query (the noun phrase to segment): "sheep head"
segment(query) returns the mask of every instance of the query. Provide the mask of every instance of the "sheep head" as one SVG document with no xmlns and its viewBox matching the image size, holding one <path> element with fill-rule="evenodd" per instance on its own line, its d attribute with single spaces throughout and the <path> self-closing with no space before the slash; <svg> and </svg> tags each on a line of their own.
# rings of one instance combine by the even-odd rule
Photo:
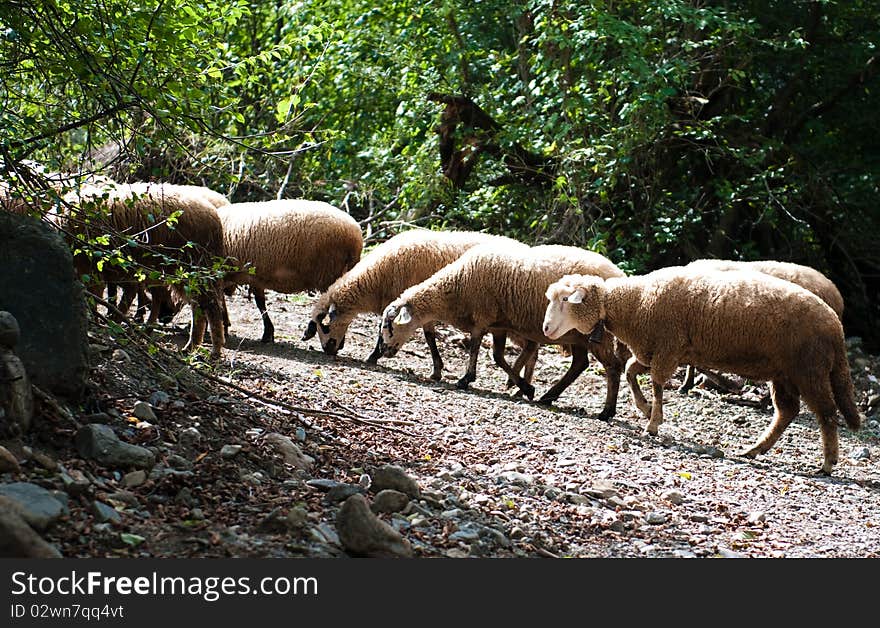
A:
<svg viewBox="0 0 880 628">
<path fill-rule="evenodd" d="M 312 317 L 303 336 L 303 340 L 309 340 L 317 334 L 325 353 L 329 355 L 336 355 L 344 346 L 346 333 L 353 317 L 346 315 L 341 315 L 335 303 L 330 303 L 328 307 L 319 303 L 313 310 Z"/>
<path fill-rule="evenodd" d="M 404 343 L 410 339 L 421 324 L 414 318 L 411 306 L 406 303 L 395 301 L 388 305 L 383 313 L 380 330 L 384 357 L 393 357 Z"/>
<path fill-rule="evenodd" d="M 544 317 L 543 332 L 549 339 L 556 339 L 573 329 L 581 333 L 590 335 L 590 341 L 601 342 L 605 317 L 604 300 L 605 292 L 604 281 L 598 277 L 586 275 L 567 275 L 548 287 L 546 296 L 549 301 Z"/>
</svg>

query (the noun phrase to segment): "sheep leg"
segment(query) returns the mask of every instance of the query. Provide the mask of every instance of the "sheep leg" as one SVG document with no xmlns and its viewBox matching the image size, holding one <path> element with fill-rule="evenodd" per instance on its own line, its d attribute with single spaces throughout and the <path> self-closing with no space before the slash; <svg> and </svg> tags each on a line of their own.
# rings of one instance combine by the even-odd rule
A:
<svg viewBox="0 0 880 628">
<path fill-rule="evenodd" d="M 532 341 L 527 341 L 523 347 L 512 368 L 514 374 L 518 374 L 522 371 L 521 381 L 530 384 L 533 376 L 538 354 L 538 344 Z M 505 386 L 509 388 L 517 384 L 513 376 L 509 376 Z"/>
<path fill-rule="evenodd" d="M 589 357 L 587 347 L 579 346 L 572 346 L 572 361 L 568 371 L 564 375 L 557 383 L 540 398 L 539 403 L 543 405 L 549 405 L 558 398 L 561 394 L 589 365 Z"/>
<path fill-rule="evenodd" d="M 119 322 L 127 315 L 135 299 L 139 294 L 139 289 L 138 284 L 132 283 L 122 284 L 122 295 L 116 307 L 118 311 L 113 313 L 110 317 L 114 321 Z"/>
<path fill-rule="evenodd" d="M 440 381 L 442 378 L 443 362 L 437 346 L 435 330 L 433 322 L 423 325 L 423 331 L 425 339 L 430 351 L 432 360 L 433 368 L 430 379 L 434 381 Z"/>
<path fill-rule="evenodd" d="M 696 368 L 692 365 L 687 365 L 686 370 L 686 375 L 684 381 L 678 390 L 679 394 L 687 394 L 694 386 L 695 374 Z"/>
<path fill-rule="evenodd" d="M 798 390 L 788 382 L 781 380 L 773 380 L 770 385 L 775 412 L 770 424 L 751 448 L 740 453 L 740 455 L 751 458 L 769 451 L 778 440 L 786 428 L 797 415 L 800 408 L 800 402 Z"/>
<path fill-rule="evenodd" d="M 252 288 L 255 302 L 261 314 L 264 328 L 263 335 L 261 339 L 261 343 L 274 343 L 274 327 L 269 317 L 267 310 L 265 296 L 265 291 L 261 288 Z"/>
<path fill-rule="evenodd" d="M 650 417 L 652 409 L 650 404 L 646 399 L 637 380 L 637 375 L 649 372 L 649 367 L 639 362 L 634 355 L 628 361 L 625 368 L 625 372 L 627 383 L 630 389 L 634 402 L 637 407 L 646 417 Z"/>
<path fill-rule="evenodd" d="M 380 328 L 376 345 L 371 354 L 366 358 L 366 362 L 370 364 L 377 364 L 379 358 L 382 356 L 384 343 L 382 338 L 381 327 Z"/>
<path fill-rule="evenodd" d="M 191 314 L 190 331 L 188 340 L 183 349 L 185 351 L 194 351 L 203 341 L 206 328 L 207 320 L 204 314 L 196 303 L 190 303 Z"/>
<path fill-rule="evenodd" d="M 531 401 L 534 396 L 534 387 L 519 376 L 516 364 L 512 367 L 507 363 L 504 356 L 504 352 L 507 336 L 506 332 L 496 332 L 492 334 L 493 338 L 493 349 L 492 351 L 493 359 L 498 366 L 508 374 L 508 380 L 516 384 L 522 394 L 523 394 Z M 528 344 L 523 348 L 523 353 L 529 352 Z M 516 363 L 519 363 L 519 358 Z"/>
<path fill-rule="evenodd" d="M 659 359 L 657 355 L 653 355 L 651 362 L 650 372 L 652 383 L 653 400 L 651 406 L 650 419 L 645 429 L 645 433 L 656 436 L 663 421 L 663 388 L 665 383 L 671 378 L 678 366 L 678 360 Z"/>
<path fill-rule="evenodd" d="M 831 386 L 830 379 L 826 377 L 811 379 L 810 385 L 799 386 L 805 402 L 815 415 L 819 424 L 824 457 L 823 464 L 819 472 L 825 475 L 831 475 L 833 468 L 839 459 L 838 429 L 836 420 L 837 410 Z"/>
<path fill-rule="evenodd" d="M 473 330 L 470 335 L 469 348 L 469 360 L 467 369 L 464 375 L 458 381 L 456 385 L 458 389 L 466 390 L 469 386 L 476 378 L 476 366 L 483 336 L 486 334 L 485 330 Z"/>
<path fill-rule="evenodd" d="M 606 399 L 601 413 L 595 417 L 599 420 L 608 420 L 615 416 L 621 376 L 623 369 L 623 363 L 616 353 L 613 339 L 609 335 L 601 344 L 593 346 L 592 351 L 594 355 L 603 366 L 605 370 L 606 386 Z"/>
</svg>

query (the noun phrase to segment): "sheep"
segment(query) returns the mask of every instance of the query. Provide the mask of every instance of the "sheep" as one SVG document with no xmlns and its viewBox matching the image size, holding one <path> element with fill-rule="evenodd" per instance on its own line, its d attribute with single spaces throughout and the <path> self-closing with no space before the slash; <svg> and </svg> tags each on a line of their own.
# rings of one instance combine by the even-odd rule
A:
<svg viewBox="0 0 880 628">
<path fill-rule="evenodd" d="M 363 237 L 358 223 L 345 212 L 325 202 L 299 199 L 288 199 L 233 204 L 217 208 L 223 227 L 224 242 L 228 254 L 233 261 L 242 267 L 242 271 L 229 274 L 226 278 L 227 287 L 246 284 L 250 285 L 263 321 L 262 343 L 274 342 L 274 327 L 266 310 L 265 289 L 286 293 L 305 291 L 323 291 L 359 261 L 363 245 Z M 245 266 L 254 268 L 255 274 L 248 273 Z"/>
<path fill-rule="evenodd" d="M 592 352 L 605 367 L 607 387 L 604 408 L 597 418 L 606 420 L 614 415 L 623 361 L 628 355 L 624 346 L 615 346 L 611 337 L 597 338 L 573 332 L 551 341 L 542 331 L 545 302 L 544 294 L 548 285 L 572 270 L 604 276 L 623 276 L 622 272 L 608 260 L 599 254 L 572 247 L 543 247 L 482 245 L 475 247 L 428 279 L 406 290 L 386 307 L 382 316 L 381 329 L 384 355 L 392 357 L 425 321 L 441 320 L 471 333 L 469 363 L 466 371 L 456 385 L 465 390 L 476 378 L 476 363 L 483 335 L 490 330 L 502 337 L 507 331 L 538 344 L 564 344 L 572 346 L 572 362 L 566 374 L 540 398 L 540 403 L 551 404 L 589 364 L 588 351 Z M 503 360 L 503 343 L 494 342 L 492 357 L 529 399 L 533 398 L 534 388 Z"/>
<path fill-rule="evenodd" d="M 64 196 L 70 208 L 62 212 L 56 212 L 50 219 L 73 239 L 102 235 L 109 231 L 126 234 L 133 240 L 138 240 L 148 246 L 123 246 L 136 262 L 168 274 L 174 274 L 182 263 L 190 267 L 210 268 L 215 258 L 221 258 L 225 255 L 222 226 L 216 208 L 200 194 L 182 190 L 170 190 L 160 184 L 88 184 Z M 184 349 L 195 349 L 203 339 L 206 321 L 210 328 L 212 343 L 212 358 L 220 358 L 225 341 L 222 314 L 224 308 L 219 279 L 210 283 L 203 293 L 188 295 L 185 286 L 171 284 L 172 292 L 177 300 L 190 303 L 192 310 L 190 336 Z M 82 252 L 74 255 L 74 262 L 79 273 L 100 275 L 104 281 L 131 282 L 132 278 L 128 273 L 106 263 L 99 273 L 97 266 Z M 179 213 L 172 228 L 167 220 L 170 216 Z"/>
<path fill-rule="evenodd" d="M 859 429 L 861 419 L 856 407 L 841 322 L 830 306 L 807 290 L 786 280 L 751 271 L 704 271 L 682 267 L 672 267 L 641 276 L 603 280 L 592 276 L 568 275 L 548 287 L 544 331 L 549 338 L 558 338 L 574 330 L 587 334 L 601 326 L 626 344 L 634 355 L 627 364 L 626 374 L 636 405 L 650 419 L 644 432 L 655 436 L 663 419 L 662 388 L 681 363 L 714 368 L 757 380 L 770 380 L 775 413 L 771 424 L 752 447 L 742 453 L 750 458 L 767 452 L 798 413 L 801 396 L 816 415 L 820 427 L 824 456 L 821 472 L 829 475 L 839 458 L 835 409 L 840 409 L 849 428 Z M 650 371 L 653 388 L 653 404 L 647 403 L 635 376 Z"/>
<path fill-rule="evenodd" d="M 687 265 L 689 269 L 715 271 L 740 270 L 751 270 L 780 278 L 796 284 L 808 290 L 822 299 L 831 307 L 842 321 L 844 306 L 844 301 L 836 285 L 822 273 L 810 267 L 787 262 L 769 260 L 745 262 L 728 260 L 706 259 L 698 259 Z M 679 389 L 679 393 L 685 393 L 693 387 L 695 371 L 693 365 L 688 365 L 685 380 Z"/>
<path fill-rule="evenodd" d="M 309 340 L 317 333 L 325 354 L 334 355 L 343 347 L 347 330 L 354 318 L 359 314 L 366 312 L 381 314 L 386 306 L 406 289 L 423 281 L 476 245 L 494 242 L 505 243 L 515 246 L 521 244 L 506 237 L 474 232 L 434 231 L 415 229 L 397 234 L 374 249 L 343 276 L 336 280 L 315 302 L 308 325 L 302 340 Z M 423 327 L 424 336 L 430 350 L 433 364 L 431 379 L 436 381 L 442 377 L 443 362 L 437 347 L 433 321 L 427 321 Z M 375 348 L 366 361 L 375 364 L 381 355 L 381 334 Z"/>
</svg>

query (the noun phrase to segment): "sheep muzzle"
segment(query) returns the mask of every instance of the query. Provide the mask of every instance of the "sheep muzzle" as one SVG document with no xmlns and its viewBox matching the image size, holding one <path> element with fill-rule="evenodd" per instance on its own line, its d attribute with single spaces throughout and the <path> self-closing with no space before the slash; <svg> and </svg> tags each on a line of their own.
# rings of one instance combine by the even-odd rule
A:
<svg viewBox="0 0 880 628">
<path fill-rule="evenodd" d="M 314 320 L 310 320 L 304 333 L 301 339 L 303 341 L 309 340 L 315 336 L 317 332 L 317 324 Z"/>
</svg>

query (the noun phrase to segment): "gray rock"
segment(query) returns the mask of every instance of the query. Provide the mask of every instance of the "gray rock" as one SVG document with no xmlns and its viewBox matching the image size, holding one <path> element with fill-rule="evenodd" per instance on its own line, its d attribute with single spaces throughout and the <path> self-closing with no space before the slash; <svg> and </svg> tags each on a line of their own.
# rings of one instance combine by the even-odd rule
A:
<svg viewBox="0 0 880 628">
<path fill-rule="evenodd" d="M 21 482 L 0 485 L 0 495 L 4 496 L 12 503 L 17 514 L 36 530 L 41 531 L 48 528 L 67 512 L 65 506 L 60 502 L 47 490 L 34 484 Z"/>
<path fill-rule="evenodd" d="M 406 494 L 412 498 L 418 498 L 420 494 L 420 490 L 417 482 L 404 471 L 401 467 L 392 465 L 386 465 L 375 470 L 372 475 L 372 490 L 379 491 L 386 489 L 391 489 L 399 491 Z"/>
<path fill-rule="evenodd" d="M 278 433 L 270 433 L 264 437 L 264 442 L 270 445 L 281 458 L 285 464 L 289 464 L 300 470 L 309 471 L 314 465 L 315 459 L 303 453 L 301 449 L 288 437 Z"/>
<path fill-rule="evenodd" d="M 124 350 L 119 347 L 112 352 L 111 356 L 111 360 L 117 363 L 126 364 L 131 362 L 131 358 L 129 354 Z"/>
<path fill-rule="evenodd" d="M 20 328 L 17 320 L 9 311 L 0 311 L 0 348 L 14 350 L 20 339 Z"/>
<path fill-rule="evenodd" d="M 341 541 L 336 530 L 327 522 L 322 522 L 317 525 L 318 530 L 326 540 L 329 543 L 333 545 L 341 546 Z"/>
<path fill-rule="evenodd" d="M 871 458 L 870 449 L 867 447 L 862 447 L 855 450 L 850 456 L 851 459 L 856 460 L 867 460 Z"/>
<path fill-rule="evenodd" d="M 356 494 L 363 494 L 363 489 L 358 485 L 341 483 L 329 490 L 326 495 L 326 499 L 329 503 L 333 504 L 341 502 Z"/>
<path fill-rule="evenodd" d="M 310 487 L 325 491 L 329 491 L 335 487 L 345 484 L 331 479 L 318 478 L 306 481 L 306 485 Z"/>
<path fill-rule="evenodd" d="M 166 460 L 169 467 L 176 470 L 187 471 L 192 469 L 193 463 L 185 457 L 176 454 L 172 454 L 167 456 Z"/>
<path fill-rule="evenodd" d="M 48 543 L 18 514 L 16 505 L 10 500 L 4 497 L 0 497 L 0 558 L 61 558 L 62 556 L 56 548 Z"/>
<path fill-rule="evenodd" d="M 648 524 L 655 525 L 659 525 L 663 524 L 667 522 L 668 518 L 666 514 L 659 512 L 654 511 L 648 512 L 645 516 L 645 520 Z"/>
<path fill-rule="evenodd" d="M 618 496 L 619 494 L 613 483 L 599 480 L 592 483 L 590 487 L 585 489 L 582 491 L 588 495 L 602 499 L 607 499 Z"/>
<path fill-rule="evenodd" d="M 166 392 L 158 390 L 150 394 L 148 399 L 149 403 L 152 407 L 162 407 L 170 402 L 170 395 Z"/>
<path fill-rule="evenodd" d="M 506 482 L 526 486 L 532 484 L 534 480 L 533 476 L 516 471 L 504 471 L 499 477 Z"/>
<path fill-rule="evenodd" d="M 185 448 L 194 448 L 198 446 L 202 440 L 202 436 L 198 429 L 194 427 L 188 427 L 180 432 L 178 436 L 178 443 Z"/>
<path fill-rule="evenodd" d="M 156 422 L 157 418 L 151 405 L 147 402 L 141 400 L 135 403 L 132 412 L 134 416 L 143 421 L 152 422 Z"/>
<path fill-rule="evenodd" d="M 480 531 L 476 527 L 468 525 L 463 525 L 460 529 L 452 533 L 448 536 L 448 540 L 455 542 L 462 542 L 469 543 L 478 540 L 480 536 Z"/>
<path fill-rule="evenodd" d="M 295 438 L 298 442 L 305 443 L 307 436 L 305 429 L 301 427 L 297 427 L 295 430 Z"/>
<path fill-rule="evenodd" d="M 520 527 L 516 526 L 510 530 L 510 538 L 514 540 L 518 540 L 523 538 L 526 536 L 524 531 Z"/>
<path fill-rule="evenodd" d="M 104 466 L 112 467 L 150 469 L 155 465 L 155 456 L 149 449 L 120 441 L 113 430 L 109 426 L 97 424 L 90 424 L 82 427 L 76 432 L 75 439 L 76 448 L 80 455 L 87 459 L 92 459 Z"/>
<path fill-rule="evenodd" d="M 374 513 L 391 513 L 403 511 L 410 502 L 410 497 L 405 493 L 392 489 L 384 489 L 378 492 L 373 500 L 371 508 Z"/>
<path fill-rule="evenodd" d="M 292 529 L 299 530 L 305 527 L 308 521 L 308 511 L 301 506 L 295 506 L 288 511 L 287 518 L 288 525 Z"/>
<path fill-rule="evenodd" d="M 674 489 L 670 489 L 665 491 L 661 494 L 661 498 L 675 505 L 679 505 L 683 503 L 684 499 L 683 495 L 678 491 Z"/>
<path fill-rule="evenodd" d="M 4 447 L 0 445 L 0 473 L 9 473 L 7 472 L 17 473 L 21 470 L 18 461 L 15 456 Z"/>
<path fill-rule="evenodd" d="M 118 511 L 112 507 L 102 502 L 95 500 L 97 501 L 92 502 L 90 509 L 96 520 L 100 523 L 117 523 L 121 522 L 121 517 Z"/>
<path fill-rule="evenodd" d="M 131 471 L 123 476 L 122 483 L 126 488 L 133 488 L 144 484 L 147 478 L 147 473 L 141 469 L 139 470 Z"/>
<path fill-rule="evenodd" d="M 32 381 L 43 390 L 77 401 L 84 395 L 89 369 L 87 311 L 83 288 L 74 271 L 70 250 L 58 233 L 32 217 L 0 212 L 0 296 L 0 302 L 21 324 L 21 336 L 16 351 Z"/>
<path fill-rule="evenodd" d="M 563 493 L 565 500 L 573 504 L 578 505 L 588 505 L 592 503 L 588 497 L 573 492 Z"/>
<path fill-rule="evenodd" d="M 359 494 L 348 498 L 339 510 L 336 520 L 336 528 L 342 547 L 348 552 L 354 555 L 372 557 L 413 557 L 412 549 L 408 541 L 398 532 L 373 514 L 365 497 Z"/>
<path fill-rule="evenodd" d="M 747 555 L 729 549 L 722 547 L 718 547 L 718 556 L 725 558 L 747 558 Z"/>
<path fill-rule="evenodd" d="M 83 494 L 90 488 L 91 482 L 80 470 L 72 469 L 66 472 L 62 472 L 60 476 L 66 492 L 71 495 L 76 496 Z"/>
<path fill-rule="evenodd" d="M 34 450 L 28 447 L 23 447 L 24 453 L 42 467 L 47 470 L 54 472 L 59 470 L 59 465 L 57 461 L 47 454 L 44 453 L 39 450 Z"/>
<path fill-rule="evenodd" d="M 221 458 L 228 459 L 232 459 L 240 453 L 242 449 L 242 445 L 232 444 L 226 444 L 221 448 L 220 453 Z"/>
<path fill-rule="evenodd" d="M 205 519 L 205 514 L 201 508 L 195 507 L 190 512 L 190 517 L 191 519 L 200 521 Z"/>
</svg>

